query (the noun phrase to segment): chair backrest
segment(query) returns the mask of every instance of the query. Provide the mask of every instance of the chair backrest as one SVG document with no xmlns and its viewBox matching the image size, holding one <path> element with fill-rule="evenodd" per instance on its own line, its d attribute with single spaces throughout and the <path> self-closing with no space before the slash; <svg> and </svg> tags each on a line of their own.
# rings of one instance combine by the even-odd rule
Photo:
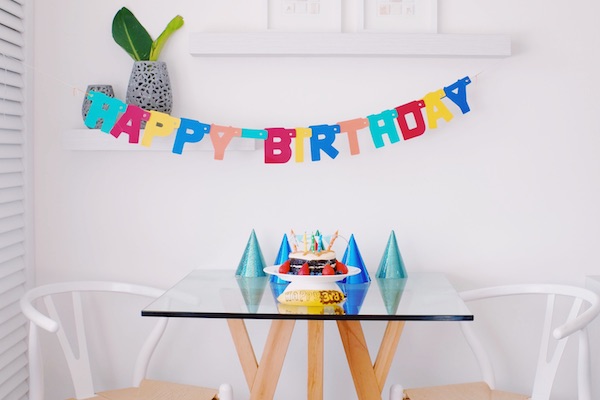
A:
<svg viewBox="0 0 600 400">
<path fill-rule="evenodd" d="M 567 342 L 571 336 L 577 335 L 579 339 L 578 358 L 578 400 L 591 400 L 591 382 L 588 337 L 586 327 L 600 312 L 600 299 L 597 294 L 584 288 L 574 286 L 550 284 L 518 284 L 492 287 L 465 291 L 460 294 L 464 301 L 468 302 L 496 297 L 522 295 L 540 295 L 546 297 L 546 303 L 542 333 L 540 341 L 536 372 L 531 395 L 531 400 L 549 400 L 560 361 L 563 355 Z M 472 322 L 462 322 L 461 327 L 466 338 L 477 359 L 485 381 L 491 388 L 495 388 L 495 382 L 494 373 L 490 357 L 475 333 Z M 562 323 L 556 324 L 555 319 L 557 300 L 558 296 L 571 300 L 570 310 Z"/>
<path fill-rule="evenodd" d="M 163 290 L 129 283 L 98 281 L 79 281 L 58 283 L 45 285 L 34 288 L 25 293 L 20 302 L 23 314 L 30 320 L 29 339 L 29 365 L 30 373 L 29 392 L 31 400 L 44 400 L 43 368 L 38 333 L 39 328 L 55 333 L 62 349 L 68 366 L 77 399 L 82 399 L 94 396 L 95 392 L 84 320 L 85 311 L 83 307 L 82 292 L 109 292 L 129 294 L 153 299 L 162 295 Z M 157 318 L 156 324 L 146 339 L 137 357 L 133 373 L 132 386 L 138 386 L 146 374 L 150 359 L 166 327 L 167 318 Z M 44 301 L 47 311 L 47 316 L 35 307 L 39 299 Z M 73 334 L 66 333 L 67 325 L 73 329 Z M 55 301 L 57 296 L 61 296 L 60 301 Z M 65 297 L 70 298 L 70 304 L 66 301 Z M 61 306 L 59 311 L 57 304 Z"/>
</svg>

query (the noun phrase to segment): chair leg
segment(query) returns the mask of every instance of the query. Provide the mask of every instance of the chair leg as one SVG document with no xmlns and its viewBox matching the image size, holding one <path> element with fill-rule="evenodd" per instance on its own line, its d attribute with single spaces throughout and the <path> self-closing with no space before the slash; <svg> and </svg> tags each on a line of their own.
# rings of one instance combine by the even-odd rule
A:
<svg viewBox="0 0 600 400">
<path fill-rule="evenodd" d="M 391 385 L 390 390 L 389 400 L 402 400 L 406 397 L 404 397 L 404 392 L 403 387 L 399 384 L 395 384 Z"/>
<path fill-rule="evenodd" d="M 218 397 L 219 395 L 219 400 L 233 400 L 233 390 L 231 385 L 227 384 L 221 384 L 219 387 L 219 392 Z"/>
</svg>

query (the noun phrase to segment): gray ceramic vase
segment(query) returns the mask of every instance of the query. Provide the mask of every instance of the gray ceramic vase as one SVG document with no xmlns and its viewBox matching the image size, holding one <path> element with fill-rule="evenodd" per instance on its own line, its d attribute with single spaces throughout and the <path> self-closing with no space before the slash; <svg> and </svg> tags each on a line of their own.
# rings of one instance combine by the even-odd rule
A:
<svg viewBox="0 0 600 400">
<path fill-rule="evenodd" d="M 126 103 L 134 105 L 149 111 L 157 111 L 170 114 L 172 109 L 172 91 L 166 63 L 162 61 L 135 61 L 132 70 L 126 94 Z"/>
</svg>

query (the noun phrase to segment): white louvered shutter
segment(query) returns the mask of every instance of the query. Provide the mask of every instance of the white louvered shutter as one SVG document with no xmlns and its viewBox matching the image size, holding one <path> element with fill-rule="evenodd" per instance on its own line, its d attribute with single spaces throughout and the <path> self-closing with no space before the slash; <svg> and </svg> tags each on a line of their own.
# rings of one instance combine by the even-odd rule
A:
<svg viewBox="0 0 600 400">
<path fill-rule="evenodd" d="M 20 313 L 19 300 L 26 288 L 31 271 L 29 267 L 30 243 L 28 239 L 31 235 L 29 225 L 31 197 L 27 184 L 30 170 L 28 166 L 28 143 L 25 126 L 26 94 L 26 36 L 25 32 L 26 0 L 0 0 L 0 400 L 27 399 L 27 319 Z"/>
</svg>

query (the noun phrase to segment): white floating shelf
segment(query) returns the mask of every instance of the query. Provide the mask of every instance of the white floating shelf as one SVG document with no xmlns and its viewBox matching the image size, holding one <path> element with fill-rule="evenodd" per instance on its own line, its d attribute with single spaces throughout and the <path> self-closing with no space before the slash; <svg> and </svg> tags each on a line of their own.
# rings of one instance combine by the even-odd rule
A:
<svg viewBox="0 0 600 400">
<path fill-rule="evenodd" d="M 155 137 L 150 147 L 146 147 L 138 144 L 128 142 L 128 135 L 122 134 L 118 139 L 97 129 L 74 129 L 63 132 L 62 139 L 62 147 L 66 150 L 89 151 L 165 151 L 172 152 L 175 134 L 170 135 L 167 137 Z M 252 151 L 257 149 L 257 140 L 244 138 L 234 137 L 226 148 L 225 152 L 234 151 Z M 205 135 L 203 139 L 197 143 L 186 143 L 183 149 L 183 154 L 192 151 L 215 151 L 209 136 Z M 143 137 L 143 129 L 140 134 L 140 138 Z"/>
<path fill-rule="evenodd" d="M 189 42 L 190 53 L 195 56 L 416 56 L 440 56 L 507 57 L 511 55 L 511 44 L 510 37 L 506 35 L 425 34 L 369 33 L 303 33 L 261 32 L 259 33 L 191 33 Z"/>
</svg>

